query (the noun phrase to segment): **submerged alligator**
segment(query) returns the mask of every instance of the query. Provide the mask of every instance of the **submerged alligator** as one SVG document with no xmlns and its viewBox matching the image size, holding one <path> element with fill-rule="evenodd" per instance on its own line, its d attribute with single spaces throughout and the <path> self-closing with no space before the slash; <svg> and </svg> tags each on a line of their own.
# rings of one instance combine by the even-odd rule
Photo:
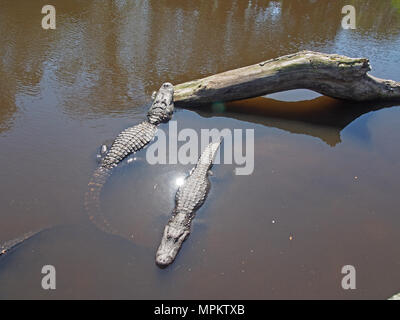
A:
<svg viewBox="0 0 400 320">
<path fill-rule="evenodd" d="M 172 84 L 168 83 L 164 83 L 157 93 L 153 93 L 153 102 L 147 114 L 147 121 L 144 121 L 137 125 L 129 128 L 121 132 L 116 138 L 108 152 L 102 148 L 102 152 L 107 154 L 102 158 L 100 165 L 95 171 L 88 185 L 89 189 L 85 196 L 85 206 L 91 220 L 102 230 L 109 233 L 117 233 L 103 216 L 100 210 L 99 199 L 101 191 L 107 179 L 111 174 L 112 169 L 117 166 L 120 162 L 130 154 L 139 151 L 154 139 L 158 125 L 171 119 L 174 109 L 174 104 L 173 100 L 174 88 Z M 27 233 L 15 239 L 6 242 L 0 245 L 0 257 L 6 254 L 24 242 L 45 230 L 45 229 Z"/>
<path fill-rule="evenodd" d="M 46 229 L 42 229 L 38 231 L 32 231 L 25 234 L 15 239 L 11 240 L 8 241 L 0 245 L 0 257 L 8 253 L 24 242 L 40 233 Z"/>
<path fill-rule="evenodd" d="M 183 243 L 190 233 L 191 227 L 191 223 L 194 217 L 196 210 L 204 203 L 210 188 L 210 183 L 208 177 L 209 171 L 212 165 L 216 153 L 220 145 L 221 141 L 207 145 L 196 165 L 196 166 L 185 180 L 183 185 L 178 188 L 175 199 L 175 207 L 173 211 L 172 216 L 164 230 L 160 245 L 156 254 L 156 264 L 161 267 L 166 267 L 174 261 Z"/>
<path fill-rule="evenodd" d="M 85 206 L 91 220 L 97 227 L 106 232 L 113 234 L 117 233 L 115 229 L 110 225 L 102 214 L 100 208 L 100 194 L 103 187 L 111 173 L 113 168 L 117 166 L 120 162 L 130 154 L 139 151 L 154 139 L 157 127 L 160 123 L 169 121 L 172 117 L 174 109 L 174 100 L 173 102 L 174 89 L 173 85 L 169 83 L 164 83 L 156 94 L 153 94 L 154 99 L 147 115 L 147 120 L 140 123 L 121 132 L 114 141 L 110 149 L 101 160 L 100 166 L 95 171 L 88 185 L 89 189 L 85 196 Z"/>
</svg>

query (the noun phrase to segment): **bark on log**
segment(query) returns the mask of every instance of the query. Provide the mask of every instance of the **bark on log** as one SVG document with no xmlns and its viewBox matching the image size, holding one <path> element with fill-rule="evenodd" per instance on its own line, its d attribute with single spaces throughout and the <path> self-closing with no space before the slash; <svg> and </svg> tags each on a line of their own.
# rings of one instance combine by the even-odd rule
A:
<svg viewBox="0 0 400 320">
<path fill-rule="evenodd" d="M 400 100 L 400 82 L 376 78 L 368 74 L 371 69 L 368 58 L 351 58 L 335 54 L 326 54 L 309 51 L 303 51 L 297 53 L 273 59 L 253 65 L 217 74 L 204 78 L 183 83 L 175 86 L 174 99 L 178 106 L 194 106 L 216 102 L 221 102 L 237 100 L 261 96 L 277 92 L 295 89 L 309 89 L 330 97 L 353 101 L 394 100 Z"/>
</svg>

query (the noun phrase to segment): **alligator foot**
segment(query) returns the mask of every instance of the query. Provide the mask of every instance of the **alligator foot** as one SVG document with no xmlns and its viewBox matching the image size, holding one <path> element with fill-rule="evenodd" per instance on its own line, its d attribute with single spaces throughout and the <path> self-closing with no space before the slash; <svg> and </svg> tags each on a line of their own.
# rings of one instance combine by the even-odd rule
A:
<svg viewBox="0 0 400 320">
<path fill-rule="evenodd" d="M 97 162 L 100 164 L 107 153 L 108 149 L 107 145 L 103 144 L 99 149 L 99 151 L 96 156 Z"/>
<path fill-rule="evenodd" d="M 105 144 L 101 146 L 100 151 L 100 155 L 103 156 L 107 153 L 108 148 Z"/>
</svg>

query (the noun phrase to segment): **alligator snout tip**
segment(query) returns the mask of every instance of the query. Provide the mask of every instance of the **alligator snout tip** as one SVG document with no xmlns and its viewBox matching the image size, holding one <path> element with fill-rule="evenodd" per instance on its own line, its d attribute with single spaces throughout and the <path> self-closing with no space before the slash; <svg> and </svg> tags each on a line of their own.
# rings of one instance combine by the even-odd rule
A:
<svg viewBox="0 0 400 320">
<path fill-rule="evenodd" d="M 157 266 L 159 266 L 161 268 L 165 268 L 170 265 L 173 261 L 174 260 L 170 255 L 166 254 L 157 254 L 156 257 L 156 261 L 155 259 Z"/>
<path fill-rule="evenodd" d="M 167 82 L 166 82 L 162 84 L 162 88 L 167 89 L 173 89 L 173 85 L 171 83 Z"/>
</svg>

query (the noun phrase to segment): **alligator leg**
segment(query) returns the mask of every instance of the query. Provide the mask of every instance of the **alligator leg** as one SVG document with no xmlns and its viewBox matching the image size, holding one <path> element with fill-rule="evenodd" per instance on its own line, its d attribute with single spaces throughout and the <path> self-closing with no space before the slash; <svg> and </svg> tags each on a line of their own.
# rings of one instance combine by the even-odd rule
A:
<svg viewBox="0 0 400 320">
<path fill-rule="evenodd" d="M 106 144 L 104 144 L 100 146 L 98 154 L 97 153 L 96 158 L 99 164 L 101 164 L 104 158 L 107 153 L 108 148 Z"/>
<path fill-rule="evenodd" d="M 100 148 L 100 154 L 102 157 L 106 154 L 108 149 L 107 145 L 103 144 Z"/>
</svg>

